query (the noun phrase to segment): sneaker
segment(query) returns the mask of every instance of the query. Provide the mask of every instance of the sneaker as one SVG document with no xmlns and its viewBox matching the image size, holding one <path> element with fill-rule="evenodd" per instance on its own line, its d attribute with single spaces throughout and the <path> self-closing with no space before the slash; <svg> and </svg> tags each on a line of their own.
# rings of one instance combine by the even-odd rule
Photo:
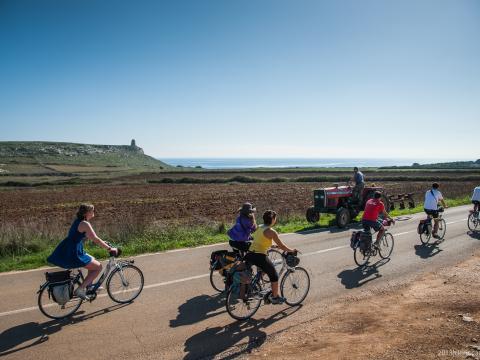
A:
<svg viewBox="0 0 480 360">
<path fill-rule="evenodd" d="M 84 300 L 89 300 L 89 298 L 86 293 L 86 290 L 82 288 L 78 288 L 74 291 L 74 295 Z"/>
<path fill-rule="evenodd" d="M 432 237 L 436 239 L 441 239 L 441 237 L 436 234 L 433 234 Z"/>
<path fill-rule="evenodd" d="M 100 291 L 104 290 L 104 287 L 102 286 L 98 287 L 95 291 L 94 288 L 94 286 L 90 285 L 91 286 L 87 286 L 86 290 L 86 294 L 89 295 L 100 292 Z"/>
<path fill-rule="evenodd" d="M 283 304 L 285 302 L 285 298 L 281 297 L 282 296 L 278 296 L 276 297 L 271 297 L 270 300 L 271 304 L 275 305 L 279 304 Z"/>
</svg>

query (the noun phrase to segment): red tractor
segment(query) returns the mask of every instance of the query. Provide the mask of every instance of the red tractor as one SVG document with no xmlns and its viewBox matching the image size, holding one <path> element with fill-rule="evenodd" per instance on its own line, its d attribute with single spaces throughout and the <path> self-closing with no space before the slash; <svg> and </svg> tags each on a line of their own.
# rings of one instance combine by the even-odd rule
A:
<svg viewBox="0 0 480 360">
<path fill-rule="evenodd" d="M 338 228 L 343 228 L 348 224 L 358 215 L 360 211 L 363 211 L 366 201 L 373 197 L 376 190 L 382 193 L 381 199 L 384 204 L 387 211 L 391 208 L 389 198 L 386 194 L 384 188 L 375 186 L 365 186 L 359 200 L 353 196 L 353 187 L 349 186 L 339 186 L 336 183 L 334 187 L 318 189 L 314 190 L 314 206 L 308 207 L 306 214 L 307 221 L 314 223 L 319 221 L 320 217 L 320 213 L 328 213 L 336 215 L 336 220 Z"/>
</svg>

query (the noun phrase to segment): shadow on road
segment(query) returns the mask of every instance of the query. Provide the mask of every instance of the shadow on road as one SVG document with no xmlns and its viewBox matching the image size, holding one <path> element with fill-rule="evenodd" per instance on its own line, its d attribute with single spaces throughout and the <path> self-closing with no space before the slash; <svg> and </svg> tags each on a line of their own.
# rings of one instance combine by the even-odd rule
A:
<svg viewBox="0 0 480 360">
<path fill-rule="evenodd" d="M 228 353 L 221 357 L 224 359 L 233 359 L 243 354 L 252 352 L 250 351 L 261 346 L 267 338 L 267 334 L 261 330 L 266 328 L 274 323 L 287 317 L 299 310 L 303 306 L 297 306 L 284 309 L 265 319 L 252 319 L 243 322 L 237 321 L 223 327 L 220 326 L 207 329 L 187 339 L 185 343 L 185 350 L 186 354 L 183 360 L 190 360 L 207 358 L 209 359 L 228 350 Z"/>
<path fill-rule="evenodd" d="M 84 315 L 82 311 L 77 312 L 73 317 L 60 320 L 53 320 L 42 323 L 35 322 L 31 322 L 19 325 L 3 331 L 0 335 L 0 356 L 8 355 L 48 341 L 49 336 L 61 330 L 63 327 L 90 319 L 119 309 L 129 304 L 118 304 Z"/>
<path fill-rule="evenodd" d="M 356 288 L 364 285 L 369 282 L 379 278 L 382 276 L 377 269 L 390 261 L 390 259 L 383 259 L 378 261 L 370 266 L 358 267 L 352 270 L 351 269 L 340 272 L 337 277 L 341 279 L 341 283 L 348 289 Z"/>
<path fill-rule="evenodd" d="M 225 298 L 224 294 L 219 294 L 214 296 L 204 295 L 199 295 L 188 300 L 178 308 L 178 313 L 176 319 L 170 321 L 170 327 L 175 327 L 193 324 L 214 316 L 215 316 L 227 311 L 225 309 Z M 216 311 L 220 309 L 223 311 Z"/>
<path fill-rule="evenodd" d="M 439 242 L 435 242 L 431 244 L 422 245 L 418 245 L 418 244 L 414 246 L 416 255 L 423 259 L 427 259 L 432 257 L 444 251 L 437 246 L 441 243 Z"/>
<path fill-rule="evenodd" d="M 351 230 L 362 230 L 363 228 L 361 220 L 355 220 L 343 228 L 338 228 L 336 224 L 335 220 L 332 220 L 328 226 L 324 226 L 320 227 L 314 224 L 310 226 L 305 227 L 302 229 L 296 231 L 295 234 L 302 235 L 308 235 L 314 233 L 319 233 L 328 232 L 333 234 L 338 233 L 345 232 Z M 403 215 L 394 217 L 395 221 L 399 222 L 411 220 L 414 217 L 411 215 Z"/>
<path fill-rule="evenodd" d="M 478 231 L 473 231 L 475 232 L 470 231 L 469 230 L 467 234 L 472 238 L 478 240 L 480 240 L 480 232 Z"/>
</svg>

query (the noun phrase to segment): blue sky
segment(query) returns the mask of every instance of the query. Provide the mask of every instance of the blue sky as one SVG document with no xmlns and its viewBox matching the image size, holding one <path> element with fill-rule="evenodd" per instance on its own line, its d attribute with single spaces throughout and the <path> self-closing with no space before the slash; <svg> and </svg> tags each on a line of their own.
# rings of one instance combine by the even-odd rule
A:
<svg viewBox="0 0 480 360">
<path fill-rule="evenodd" d="M 72 1 L 0 0 L 0 141 L 36 140 L 107 144 L 128 144 L 133 137 L 148 154 L 159 157 L 368 157 L 477 159 L 480 153 L 471 153 L 477 143 L 480 112 L 480 2 L 475 0 L 378 1 L 281 1 Z"/>
</svg>

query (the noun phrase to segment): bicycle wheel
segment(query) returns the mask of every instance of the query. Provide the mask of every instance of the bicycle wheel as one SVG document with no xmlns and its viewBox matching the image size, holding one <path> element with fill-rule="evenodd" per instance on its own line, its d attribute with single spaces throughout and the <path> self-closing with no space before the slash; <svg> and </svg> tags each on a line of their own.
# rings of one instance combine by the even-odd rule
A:
<svg viewBox="0 0 480 360">
<path fill-rule="evenodd" d="M 118 303 L 128 303 L 134 300 L 141 292 L 144 285 L 144 277 L 142 271 L 137 267 L 131 264 L 124 264 L 119 266 L 121 268 L 116 268 L 109 276 L 106 284 L 109 297 L 114 301 Z"/>
<path fill-rule="evenodd" d="M 49 318 L 54 319 L 62 319 L 72 315 L 76 312 L 81 305 L 83 301 L 82 299 L 74 296 L 70 301 L 63 305 L 61 305 L 54 301 L 49 292 L 47 283 L 40 291 L 38 297 L 38 305 L 40 310 L 43 314 Z"/>
<path fill-rule="evenodd" d="M 210 282 L 212 286 L 216 291 L 220 292 L 224 292 L 225 290 L 225 277 L 220 274 L 218 270 L 211 269 L 210 274 Z"/>
<path fill-rule="evenodd" d="M 253 286 L 247 286 L 246 292 L 242 298 L 240 290 L 236 289 L 232 287 L 228 290 L 226 300 L 226 309 L 229 315 L 233 318 L 237 320 L 244 320 L 248 319 L 253 316 L 261 305 L 262 297 L 260 293 L 260 289 L 257 284 Z"/>
<path fill-rule="evenodd" d="M 428 230 L 424 231 L 420 234 L 420 240 L 422 244 L 427 245 L 429 242 L 431 238 L 432 234 L 431 233 L 432 227 L 433 226 L 429 225 L 427 227 Z"/>
<path fill-rule="evenodd" d="M 393 251 L 394 245 L 394 239 L 392 234 L 387 232 L 383 235 L 383 236 L 379 244 L 379 254 L 382 259 L 384 259 L 389 258 Z"/>
<path fill-rule="evenodd" d="M 369 252 L 366 253 L 366 254 L 362 251 L 361 251 L 359 246 L 357 246 L 354 251 L 354 260 L 356 264 L 360 267 L 361 267 L 365 266 L 368 262 L 371 256 Z"/>
<path fill-rule="evenodd" d="M 307 271 L 301 267 L 295 267 L 292 271 L 290 268 L 282 279 L 280 286 L 281 294 L 285 299 L 285 301 L 288 305 L 293 306 L 300 304 L 306 297 L 309 291 L 310 287 L 310 278 Z"/>
<path fill-rule="evenodd" d="M 474 213 L 470 213 L 468 219 L 468 227 L 470 231 L 475 232 L 479 226 L 480 225 L 480 221 L 478 217 L 479 216 Z"/>
<path fill-rule="evenodd" d="M 443 218 L 438 221 L 438 229 L 437 234 L 439 238 L 438 240 L 443 240 L 445 236 L 446 230 L 446 223 L 444 219 Z"/>
</svg>

